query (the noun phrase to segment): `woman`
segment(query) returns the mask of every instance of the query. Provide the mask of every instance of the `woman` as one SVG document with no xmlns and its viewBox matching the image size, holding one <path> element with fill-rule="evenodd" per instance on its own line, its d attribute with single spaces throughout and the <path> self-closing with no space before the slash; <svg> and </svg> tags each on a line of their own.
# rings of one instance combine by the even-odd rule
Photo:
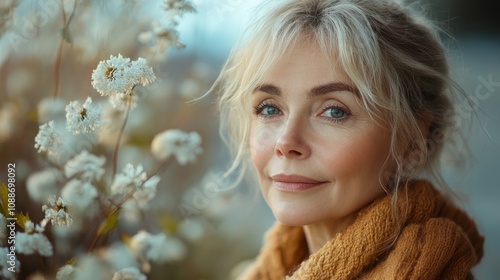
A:
<svg viewBox="0 0 500 280">
<path fill-rule="evenodd" d="M 416 12 L 396 1 L 329 0 L 282 1 L 256 20 L 248 36 L 241 46 L 235 48 L 216 83 L 221 92 L 220 101 L 223 122 L 228 126 L 232 143 L 236 144 L 236 157 L 233 167 L 244 166 L 249 157 L 258 177 L 262 193 L 278 222 L 266 235 L 265 244 L 255 262 L 246 270 L 240 279 L 472 279 L 470 270 L 483 256 L 483 239 L 472 220 L 434 187 L 446 185 L 437 172 L 441 147 L 448 141 L 454 118 L 452 102 L 453 83 L 448 76 L 448 64 L 443 46 L 434 27 Z"/>
</svg>

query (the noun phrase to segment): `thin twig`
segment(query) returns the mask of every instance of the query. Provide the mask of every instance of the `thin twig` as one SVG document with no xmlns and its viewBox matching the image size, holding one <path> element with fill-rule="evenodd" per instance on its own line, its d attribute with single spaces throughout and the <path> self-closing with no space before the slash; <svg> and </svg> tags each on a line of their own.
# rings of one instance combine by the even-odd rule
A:
<svg viewBox="0 0 500 280">
<path fill-rule="evenodd" d="M 96 245 L 98 240 L 100 239 L 102 231 L 104 228 L 104 226 L 99 226 L 99 230 L 97 231 L 95 236 L 87 252 L 87 253 L 91 253 Z M 115 214 L 119 209 L 120 208 L 116 208 L 109 213 L 101 224 L 106 222 L 106 221 L 110 216 Z"/>
<path fill-rule="evenodd" d="M 157 174 L 162 172 L 169 166 L 170 166 L 174 159 L 172 158 L 174 157 L 171 157 L 167 160 L 162 162 L 154 172 L 150 174 L 148 178 L 145 180 L 147 181 Z"/>
<path fill-rule="evenodd" d="M 121 128 L 116 142 L 115 145 L 113 153 L 113 168 L 112 177 L 113 179 L 115 175 L 117 170 L 118 158 L 118 153 L 122 136 L 126 126 L 131 106 L 131 102 L 132 96 L 131 97 L 132 91 L 131 93 L 128 97 L 127 104 L 127 106 L 123 123 Z"/>
<path fill-rule="evenodd" d="M 54 64 L 54 68 L 53 72 L 54 78 L 54 92 L 53 96 L 54 98 L 58 97 L 59 91 L 59 90 L 60 70 L 62 62 L 62 53 L 63 49 L 64 39 L 61 37 L 59 41 L 59 44 L 56 57 L 56 60 Z"/>
<path fill-rule="evenodd" d="M 53 97 L 56 98 L 59 94 L 60 77 L 60 73 L 62 62 L 62 56 L 64 44 L 65 39 L 64 38 L 65 34 L 61 34 L 57 51 L 56 58 L 54 64 L 53 74 L 54 76 L 54 92 Z M 68 32 L 67 30 L 76 12 L 77 2 L 75 1 L 72 12 L 68 20 L 66 20 L 66 14 L 64 8 L 64 2 L 61 3 L 63 26 L 62 32 Z"/>
</svg>

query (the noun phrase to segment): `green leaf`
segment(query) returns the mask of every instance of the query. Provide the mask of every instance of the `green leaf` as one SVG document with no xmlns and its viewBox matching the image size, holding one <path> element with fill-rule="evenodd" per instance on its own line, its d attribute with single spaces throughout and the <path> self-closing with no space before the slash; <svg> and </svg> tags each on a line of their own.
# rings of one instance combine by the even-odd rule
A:
<svg viewBox="0 0 500 280">
<path fill-rule="evenodd" d="M 175 233 L 177 230 L 179 223 L 179 222 L 167 213 L 163 213 L 159 218 L 159 223 L 163 230 L 168 233 Z"/>
<path fill-rule="evenodd" d="M 98 237 L 101 237 L 110 232 L 116 228 L 118 224 L 118 217 L 119 211 L 117 210 L 115 210 L 108 214 L 108 215 L 106 219 L 101 225 L 98 232 Z"/>
<path fill-rule="evenodd" d="M 130 245 L 132 238 L 131 239 L 130 235 L 126 234 L 122 234 L 121 238 L 122 237 L 123 244 L 124 243 L 128 246 Z"/>
<path fill-rule="evenodd" d="M 6 218 L 9 217 L 11 216 L 9 215 L 8 214 L 8 192 L 7 185 L 4 183 L 3 182 L 0 191 L 1 212 Z"/>
<path fill-rule="evenodd" d="M 39 118 L 37 109 L 32 109 L 34 110 L 30 110 L 26 115 L 26 118 L 29 120 L 34 121 L 38 121 L 38 117 Z"/>
<path fill-rule="evenodd" d="M 74 266 L 75 265 L 77 261 L 76 257 L 74 257 L 72 258 L 65 263 L 65 265 L 70 265 Z"/>
<path fill-rule="evenodd" d="M 16 221 L 18 225 L 24 229 L 25 229 L 25 223 L 28 221 L 30 221 L 30 218 L 28 213 L 27 212 L 25 216 L 22 212 L 16 214 Z"/>
</svg>

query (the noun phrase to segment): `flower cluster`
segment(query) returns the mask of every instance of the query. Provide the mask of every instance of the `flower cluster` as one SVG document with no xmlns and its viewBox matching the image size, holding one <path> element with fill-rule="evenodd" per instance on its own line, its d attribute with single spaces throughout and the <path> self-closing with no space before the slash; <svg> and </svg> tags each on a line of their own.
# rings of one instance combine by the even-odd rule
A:
<svg viewBox="0 0 500 280">
<path fill-rule="evenodd" d="M 132 237 L 130 244 L 130 247 L 133 253 L 139 260 L 150 261 L 159 263 L 163 263 L 171 261 L 176 261 L 182 259 L 187 254 L 187 250 L 184 244 L 176 238 L 167 235 L 163 233 L 155 234 L 151 234 L 145 231 L 141 231 Z"/>
<path fill-rule="evenodd" d="M 184 48 L 185 46 L 179 39 L 179 34 L 176 28 L 178 26 L 178 22 L 177 18 L 183 15 L 184 13 L 195 12 L 195 9 L 189 0 L 166 0 L 163 7 L 167 16 L 159 20 L 153 21 L 151 25 L 151 30 L 143 32 L 139 35 L 139 41 L 144 44 L 151 46 L 155 50 L 163 52 L 171 45 L 172 45 L 178 48 Z"/>
<path fill-rule="evenodd" d="M 89 153 L 86 149 L 68 161 L 64 167 L 64 170 L 66 177 L 71 178 L 75 176 L 82 180 L 89 181 L 99 181 L 102 177 L 104 175 L 105 171 L 103 167 L 105 163 L 106 159 L 103 157 L 98 157 Z"/>
<path fill-rule="evenodd" d="M 120 54 L 116 57 L 111 54 L 110 59 L 100 62 L 92 74 L 92 85 L 102 96 L 106 96 L 110 98 L 110 104 L 115 108 L 121 110 L 135 107 L 137 102 L 137 97 L 132 91 L 135 86 L 139 84 L 145 86 L 155 81 L 156 77 L 151 67 L 149 67 L 146 60 L 142 58 L 132 61 L 128 58 L 125 58 Z"/>
<path fill-rule="evenodd" d="M 112 230 L 117 222 L 110 213 L 125 215 L 133 212 L 138 213 L 148 208 L 150 202 L 156 195 L 160 177 L 155 175 L 161 168 L 149 177 L 142 164 L 134 165 L 128 162 L 121 171 L 116 173 L 117 159 L 122 133 L 127 123 L 128 113 L 118 112 L 124 116 L 121 131 L 117 137 L 112 162 L 107 161 L 105 156 L 92 154 L 90 150 L 95 143 L 91 141 L 82 149 L 74 149 L 64 157 L 56 157 L 63 147 L 74 145 L 67 138 L 91 137 L 102 129 L 105 112 L 89 97 L 82 103 L 76 100 L 64 106 L 61 98 L 43 102 L 39 107 L 41 121 L 48 121 L 40 126 L 39 132 L 35 139 L 35 148 L 41 153 L 47 154 L 51 160 L 57 158 L 56 166 L 61 168 L 51 167 L 33 174 L 27 180 L 28 193 L 32 199 L 38 202 L 49 201 L 42 208 L 44 216 L 40 226 L 34 226 L 31 221 L 26 221 L 25 232 L 18 232 L 21 253 L 30 254 L 37 252 L 45 257 L 53 254 L 52 245 L 43 233 L 46 224 L 65 226 L 68 232 L 80 227 L 84 219 L 92 219 L 100 207 L 107 213 L 105 224 L 106 231 Z M 142 57 L 134 61 L 119 55 L 111 56 L 109 60 L 101 61 L 92 74 L 92 86 L 103 96 L 109 97 L 109 101 L 112 107 L 118 110 L 128 110 L 135 106 L 138 98 L 133 89 L 140 84 L 145 86 L 155 81 L 155 76 L 152 69 Z M 131 239 L 128 250 L 131 258 L 144 262 L 157 262 L 161 263 L 180 260 L 186 255 L 186 247 L 179 239 L 165 233 L 151 234 L 141 231 Z M 151 144 L 152 155 L 164 162 L 173 155 L 181 166 L 195 161 L 202 152 L 200 135 L 194 131 L 189 133 L 174 129 L 163 132 L 155 136 Z M 113 279 L 145 279 L 144 275 L 136 267 L 116 267 Z M 56 279 L 72 279 L 80 274 L 78 266 L 64 265 L 57 273 Z M 106 176 L 106 163 L 112 163 L 112 176 Z M 63 228 L 55 227 L 54 234 L 59 235 Z M 105 234 L 103 230 L 97 233 L 96 240 Z M 65 125 L 60 121 L 65 115 Z"/>
<path fill-rule="evenodd" d="M 194 162 L 199 154 L 201 154 L 203 150 L 200 146 L 201 142 L 201 138 L 199 134 L 195 132 L 187 133 L 176 129 L 165 131 L 155 136 L 152 142 L 151 147 L 152 153 L 160 160 L 164 160 L 173 155 L 175 156 L 179 164 L 184 165 L 190 162 Z"/>
<path fill-rule="evenodd" d="M 60 196 L 57 200 L 55 195 L 49 198 L 49 206 L 45 205 L 42 206 L 42 209 L 45 213 L 45 220 L 50 221 L 53 225 L 57 224 L 58 225 L 64 225 L 68 226 L 72 224 L 73 221 L 68 212 L 68 209 L 64 201 Z"/>
<path fill-rule="evenodd" d="M 174 163 L 184 165 L 195 162 L 202 153 L 202 139 L 197 132 L 186 132 L 176 129 L 164 131 L 155 130 L 155 125 L 168 126 L 168 117 L 161 123 L 150 123 L 154 116 L 154 110 L 178 107 L 174 102 L 166 104 L 168 94 L 151 94 L 147 106 L 138 106 L 142 96 L 141 87 L 153 85 L 157 79 L 150 62 L 141 57 L 130 58 L 117 52 L 107 56 L 90 68 L 80 64 L 110 50 L 138 54 L 158 59 L 157 53 L 144 53 L 145 48 L 123 49 L 121 44 L 134 30 L 129 30 L 116 40 L 113 48 L 106 44 L 107 51 L 96 40 L 86 44 L 90 50 L 80 53 L 79 43 L 88 38 L 81 37 L 79 26 L 96 18 L 108 18 L 106 12 L 131 9 L 121 4 L 139 2 L 117 0 L 95 5 L 69 2 L 54 11 L 66 19 L 62 31 L 61 44 L 54 60 L 50 54 L 41 66 L 54 62 L 54 83 L 39 83 L 39 77 L 28 77 L 16 68 L 8 76 L 8 97 L 20 95 L 0 106 L 0 143 L 11 140 L 23 129 L 32 127 L 31 122 L 39 123 L 34 143 L 28 145 L 42 156 L 40 160 L 29 157 L 18 161 L 17 180 L 26 183 L 26 203 L 33 203 L 40 213 L 15 212 L 19 226 L 15 229 L 17 260 L 8 259 L 16 264 L 16 272 L 26 260 L 29 268 L 18 275 L 8 270 L 5 265 L 8 249 L 1 246 L 6 246 L 7 228 L 6 212 L 0 214 L 0 279 L 13 279 L 17 277 L 69 279 L 134 279 L 143 280 L 156 277 L 157 273 L 148 275 L 154 266 L 186 259 L 188 248 L 209 232 L 204 230 L 208 224 L 191 218 L 189 224 L 173 211 L 176 196 L 182 188 L 175 189 L 164 186 L 159 192 L 161 172 Z M 181 15 L 196 11 L 189 0 L 162 0 L 162 18 L 152 23 L 152 30 L 139 36 L 156 50 L 172 46 L 183 47 L 177 29 Z M 164 79 L 153 91 L 162 91 L 166 88 L 192 96 L 205 90 L 195 80 L 200 78 L 194 75 L 188 83 Z M 31 102 L 22 102 L 27 84 L 39 86 L 49 84 L 50 90 L 40 88 L 39 92 L 53 95 L 42 96 L 34 109 Z M 51 9 L 43 3 L 30 7 L 25 0 L 11 1 L 7 3 L 20 17 L 31 7 L 35 15 Z M 85 26 L 86 36 L 104 34 L 98 25 Z M 75 62 L 79 64 L 78 70 L 87 72 L 61 74 Z M 47 27 L 53 27 L 59 17 L 51 13 Z M 92 77 L 86 86 L 79 83 L 79 75 Z M 91 87 L 97 91 L 90 97 L 80 95 Z M 142 27 L 138 23 L 133 40 L 137 44 L 137 36 Z M 66 59 L 75 49 L 79 59 Z M 68 50 L 64 40 L 73 44 L 77 48 Z M 43 23 L 36 31 L 45 32 L 46 28 Z M 98 5 L 102 14 L 93 15 Z M 31 220 L 29 213 L 33 218 L 42 215 L 41 220 Z M 0 62 L 8 56 L 0 55 Z M 72 98 L 66 99 L 72 93 L 77 94 Z M 0 207 L 5 210 L 3 199 Z M 168 270 L 177 269 L 169 265 Z M 41 256 L 44 261 L 37 261 Z"/>
<path fill-rule="evenodd" d="M 40 125 L 38 133 L 35 138 L 35 148 L 38 149 L 38 152 L 45 152 L 50 155 L 51 154 L 56 153 L 60 145 L 60 138 L 55 129 L 54 121 L 50 121 L 50 122 Z"/>
<path fill-rule="evenodd" d="M 66 183 L 66 184 L 61 191 L 61 196 L 67 204 L 69 206 L 77 211 L 82 212 L 87 209 L 98 195 L 96 188 L 88 181 L 82 181 L 77 179 L 73 179 Z"/>
<path fill-rule="evenodd" d="M 57 194 L 57 183 L 62 176 L 62 173 L 58 169 L 54 168 L 48 168 L 41 171 L 36 172 L 30 175 L 27 180 L 26 184 L 27 192 L 29 196 L 33 201 L 41 203 L 46 202 L 49 197 Z"/>
<path fill-rule="evenodd" d="M 114 195 L 120 194 L 127 195 L 132 195 L 132 196 L 140 207 L 144 207 L 151 199 L 153 199 L 156 193 L 156 189 L 160 179 L 158 176 L 153 176 L 149 179 L 144 171 L 142 164 L 134 168 L 133 164 L 127 164 L 123 169 L 122 173 L 116 174 L 112 185 L 111 186 L 111 194 Z"/>
<path fill-rule="evenodd" d="M 25 229 L 25 232 L 16 232 L 16 247 L 19 253 L 26 254 L 32 254 L 36 252 L 43 256 L 50 256 L 53 254 L 53 250 L 52 245 L 43 232 L 45 228 L 46 221 L 42 221 L 42 225 L 36 225 L 30 221 L 26 221 L 24 225 Z"/>
<path fill-rule="evenodd" d="M 94 106 L 92 106 L 92 100 L 89 96 L 83 105 L 77 101 L 73 101 L 68 104 L 65 109 L 66 111 L 66 128 L 74 134 L 85 133 L 89 133 L 94 130 L 100 126 L 100 113 L 98 109 Z"/>
</svg>

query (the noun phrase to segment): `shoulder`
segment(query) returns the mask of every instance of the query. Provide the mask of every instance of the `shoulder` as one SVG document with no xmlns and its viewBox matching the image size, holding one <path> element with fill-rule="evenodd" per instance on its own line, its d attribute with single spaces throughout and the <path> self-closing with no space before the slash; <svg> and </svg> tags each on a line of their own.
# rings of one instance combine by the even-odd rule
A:
<svg viewBox="0 0 500 280">
<path fill-rule="evenodd" d="M 472 243 L 465 232 L 456 223 L 449 219 L 440 217 L 442 218 L 433 218 L 422 224 L 410 224 L 403 228 L 400 236 L 385 259 L 380 262 L 369 274 L 391 278 L 389 277 L 398 275 L 398 279 L 467 279 L 471 277 L 470 270 L 476 264 L 478 260 Z"/>
</svg>

